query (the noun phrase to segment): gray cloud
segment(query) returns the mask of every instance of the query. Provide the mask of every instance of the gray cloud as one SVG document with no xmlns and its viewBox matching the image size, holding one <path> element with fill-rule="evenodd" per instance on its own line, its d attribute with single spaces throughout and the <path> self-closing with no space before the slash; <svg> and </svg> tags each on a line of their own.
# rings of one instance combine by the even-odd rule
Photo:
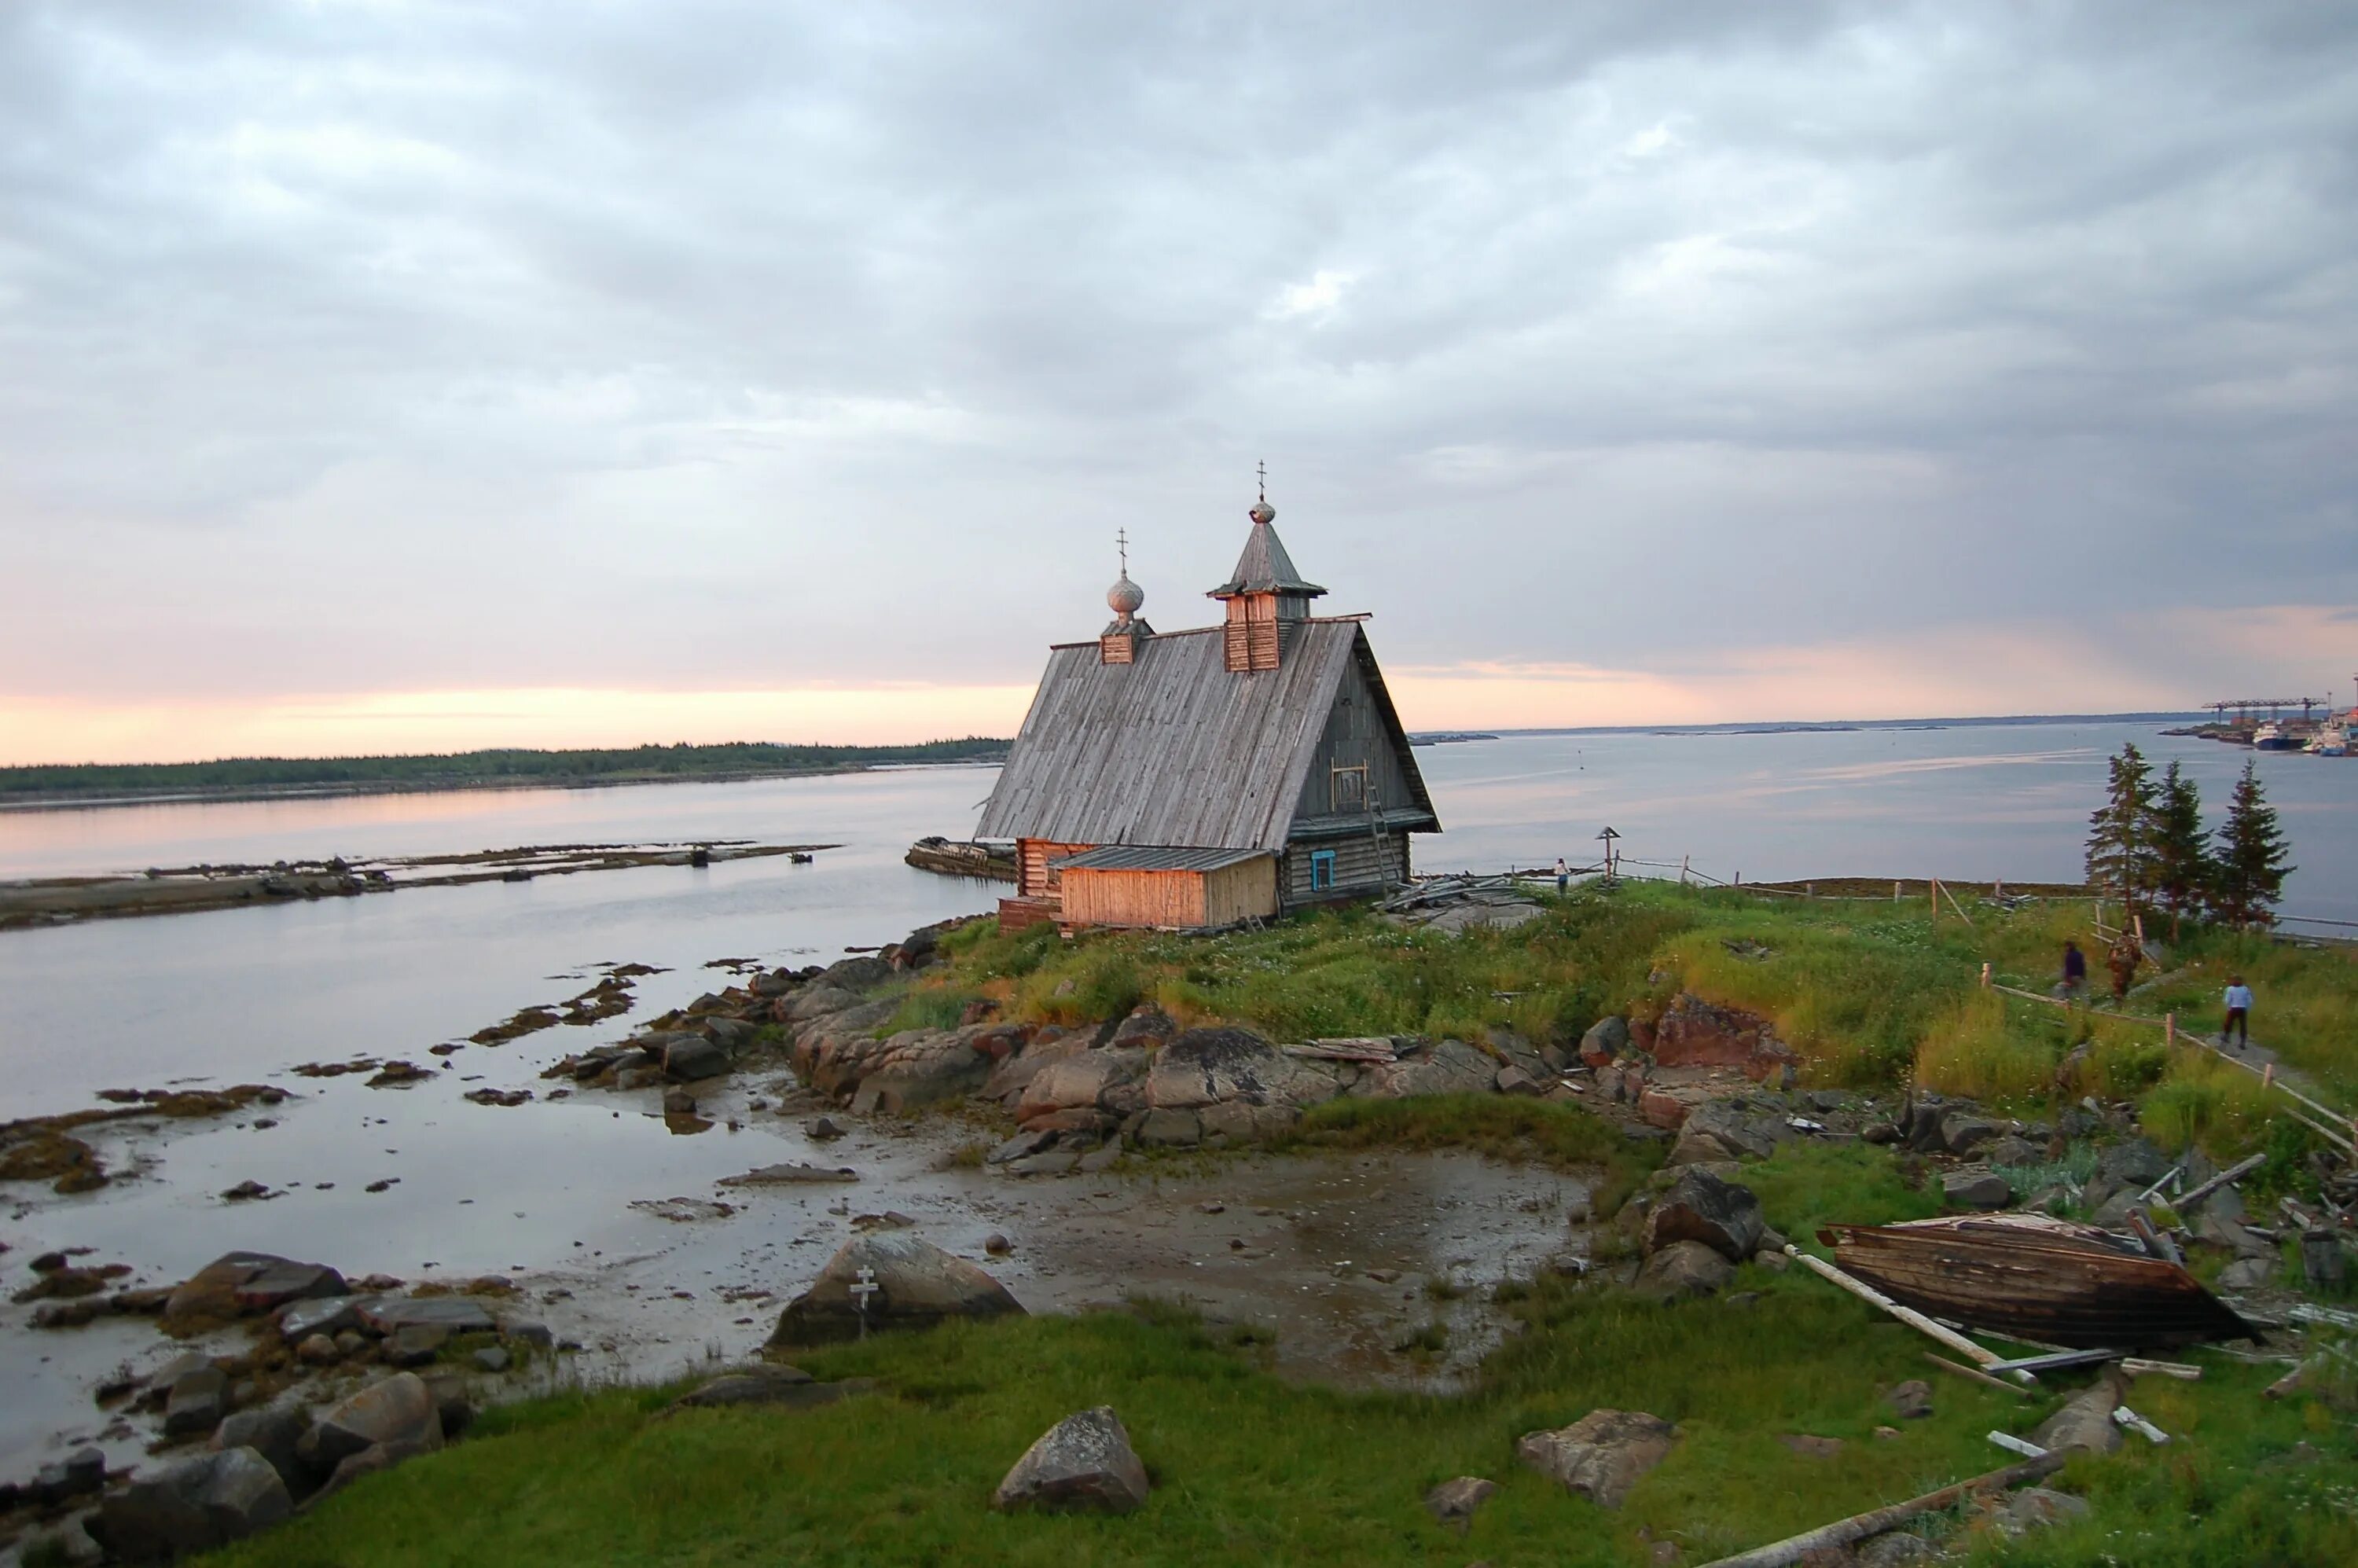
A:
<svg viewBox="0 0 2358 1568">
<path fill-rule="evenodd" d="M 1268 456 L 1288 543 L 1344 608 L 1376 608 L 1392 655 L 1626 665 L 1934 624 L 2358 599 L 2353 365 L 2358 365 L 2358 17 L 2320 5 L 1682 6 L 1262 7 L 288 5 L 54 0 L 0 8 L 0 688 L 100 697 L 568 683 L 754 685 L 857 678 L 1023 679 L 1044 638 L 1091 632 L 1116 526 L 1130 529 L 1153 617 L 1180 625 L 1238 546 L 1250 462 Z"/>
</svg>

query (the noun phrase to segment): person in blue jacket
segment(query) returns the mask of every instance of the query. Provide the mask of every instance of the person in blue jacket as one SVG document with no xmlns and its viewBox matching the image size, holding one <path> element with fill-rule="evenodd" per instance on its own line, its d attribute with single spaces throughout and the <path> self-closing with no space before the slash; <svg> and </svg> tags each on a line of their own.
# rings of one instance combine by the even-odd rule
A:
<svg viewBox="0 0 2358 1568">
<path fill-rule="evenodd" d="M 2219 1041 L 2223 1046 L 2229 1044 L 2231 1033 L 2234 1038 L 2235 1048 L 2239 1053 L 2248 1046 L 2248 1015 L 2254 1002 L 2253 993 L 2240 974 L 2233 975 L 2223 996 L 2225 1012 Z"/>
</svg>

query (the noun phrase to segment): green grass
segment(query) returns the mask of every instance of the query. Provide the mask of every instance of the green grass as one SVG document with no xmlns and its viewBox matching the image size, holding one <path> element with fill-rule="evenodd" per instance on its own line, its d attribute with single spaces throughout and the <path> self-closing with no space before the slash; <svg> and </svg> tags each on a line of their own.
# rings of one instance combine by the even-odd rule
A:
<svg viewBox="0 0 2358 1568">
<path fill-rule="evenodd" d="M 1146 1000 L 1187 1023 L 1236 1022 L 1283 1040 L 1366 1033 L 1484 1039 L 1491 1029 L 1513 1030 L 1536 1044 L 1568 1044 L 1607 1012 L 1652 1019 L 1682 990 L 1771 1018 L 1815 1084 L 1885 1090 L 1913 1077 L 1923 1087 L 2027 1107 L 2051 1095 L 2055 1069 L 2073 1044 L 2089 1044 L 2071 1089 L 2131 1098 L 2160 1080 L 2167 1060 L 2154 1029 L 2084 1010 L 2071 1014 L 1982 991 L 1976 981 L 1985 960 L 2002 981 L 2043 992 L 2053 981 L 2066 937 L 2100 955 L 2086 902 L 2035 903 L 2013 911 L 1975 907 L 1971 927 L 1950 913 L 1934 921 L 1924 904 L 1868 899 L 1764 900 L 1740 892 L 1638 882 L 1547 901 L 1544 916 L 1510 933 L 1477 930 L 1458 936 L 1398 927 L 1359 909 L 1328 911 L 1211 939 L 1151 933 L 1088 933 L 1067 942 L 1045 925 L 1006 937 L 986 918 L 950 935 L 943 944 L 953 963 L 920 979 L 902 1015 L 912 1020 L 947 1015 L 949 998 L 991 997 L 1012 1017 L 1068 1025 L 1097 1022 Z M 2232 972 L 2244 972 L 2260 991 L 2260 1035 L 2291 1064 L 2358 1097 L 2358 949 L 2298 948 L 2191 927 L 2168 974 L 2132 995 L 2131 1011 L 2177 1011 L 2189 1029 L 2216 1028 L 2217 993 Z"/>
<path fill-rule="evenodd" d="M 813 1353 L 802 1363 L 818 1377 L 876 1377 L 885 1392 L 813 1411 L 723 1410 L 656 1417 L 670 1390 L 569 1395 L 488 1412 L 469 1442 L 358 1485 L 317 1510 L 211 1561 L 239 1568 L 392 1568 L 397 1564 L 1633 1564 L 1647 1562 L 1648 1539 L 1676 1541 L 1693 1563 L 1999 1466 L 1986 1431 L 2028 1432 L 2050 1405 L 1936 1379 L 1934 1417 L 1878 1439 L 1884 1388 L 1929 1372 L 1920 1338 L 1811 1275 L 1746 1269 L 1739 1287 L 1761 1292 L 1749 1305 L 1712 1299 L 1668 1307 L 1546 1276 L 1498 1296 L 1524 1327 L 1482 1365 L 1476 1390 L 1460 1399 L 1340 1391 L 1277 1379 L 1258 1345 L 1163 1306 L 888 1336 Z M 2344 1562 L 2358 1481 L 2347 1412 L 2325 1399 L 2258 1400 L 2276 1370 L 2198 1352 L 2203 1383 L 2140 1382 L 2136 1405 L 2180 1441 L 2072 1465 L 2062 1483 L 2095 1501 L 2093 1520 L 2014 1546 L 1985 1541 L 1972 1560 L 1985 1563 L 2232 1564 Z M 1142 1513 L 1122 1519 L 996 1515 L 987 1498 L 1008 1465 L 1057 1418 L 1098 1402 L 1120 1411 L 1157 1487 Z M 1680 1424 L 1679 1445 L 1615 1513 L 1576 1500 L 1513 1461 L 1515 1438 L 1603 1407 L 1649 1411 Z M 1758 1173 L 1772 1221 L 1797 1234 L 1823 1204 L 1894 1217 L 1920 1206 L 1874 1151 L 1782 1154 Z M 1428 1487 L 1461 1473 L 1501 1482 L 1465 1539 L 1436 1526 L 1419 1506 Z M 1797 1455 L 1776 1440 L 1786 1433 L 1838 1437 L 1845 1447 L 1833 1459 Z M 2270 1463 L 2306 1439 L 2324 1452 L 2305 1467 Z"/>
</svg>

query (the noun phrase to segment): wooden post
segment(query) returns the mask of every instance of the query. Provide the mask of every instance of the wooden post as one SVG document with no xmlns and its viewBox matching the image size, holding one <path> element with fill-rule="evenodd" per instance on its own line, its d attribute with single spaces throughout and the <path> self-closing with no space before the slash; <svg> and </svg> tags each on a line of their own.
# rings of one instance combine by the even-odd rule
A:
<svg viewBox="0 0 2358 1568">
<path fill-rule="evenodd" d="M 1682 854 L 1681 865 L 1681 883 L 1682 887 L 1688 884 L 1689 875 L 1689 865 L 1690 856 Z"/>
<path fill-rule="evenodd" d="M 2177 1033 L 2174 1011 L 2165 1014 L 2165 1044 L 2167 1049 L 2174 1050 L 2177 1044 Z"/>
<path fill-rule="evenodd" d="M 1937 877 L 1929 880 L 1929 896 L 1933 921 L 1937 925 L 1940 904 L 1940 886 Z"/>
<path fill-rule="evenodd" d="M 2264 1091 L 2273 1087 L 2274 1063 L 2270 1062 L 2264 1066 L 2262 1077 L 2262 1087 Z"/>
<path fill-rule="evenodd" d="M 1981 985 L 1983 989 L 1989 989 L 1992 984 L 1992 964 L 1988 961 L 1984 961 L 1981 968 Z"/>
<path fill-rule="evenodd" d="M 1837 1267 L 1789 1243 L 1785 1249 L 1787 1255 L 1807 1268 L 1985 1368 L 2005 1369 L 2004 1358 L 1974 1341 L 1892 1300 Z M 2028 1372 L 2016 1372 L 2016 1381 L 2028 1383 L 2033 1380 Z"/>
</svg>

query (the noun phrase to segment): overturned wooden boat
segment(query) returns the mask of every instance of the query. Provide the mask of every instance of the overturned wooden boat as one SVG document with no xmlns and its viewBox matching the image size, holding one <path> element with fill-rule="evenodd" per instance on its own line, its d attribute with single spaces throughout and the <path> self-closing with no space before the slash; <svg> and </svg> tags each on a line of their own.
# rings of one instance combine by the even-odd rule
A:
<svg viewBox="0 0 2358 1568">
<path fill-rule="evenodd" d="M 2136 1241 L 2098 1228 L 2036 1214 L 1996 1214 L 1933 1219 L 1877 1227 L 1832 1226 L 1818 1232 L 1840 1267 L 1921 1314 L 1993 1332 L 2074 1348 L 2163 1346 L 2240 1337 L 2256 1339 L 2257 1332 L 2178 1264 L 2148 1254 Z"/>
</svg>

